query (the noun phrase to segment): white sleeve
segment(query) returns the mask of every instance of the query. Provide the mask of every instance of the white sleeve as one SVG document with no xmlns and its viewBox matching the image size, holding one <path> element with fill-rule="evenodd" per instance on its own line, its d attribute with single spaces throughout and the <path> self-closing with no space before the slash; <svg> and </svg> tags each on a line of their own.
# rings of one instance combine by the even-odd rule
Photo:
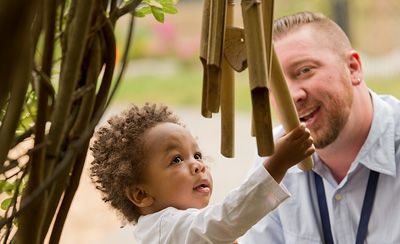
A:
<svg viewBox="0 0 400 244">
<path fill-rule="evenodd" d="M 282 187 L 272 178 L 264 167 L 258 167 L 248 179 L 239 187 L 230 192 L 226 197 L 222 203 L 209 206 L 200 210 L 196 209 L 169 211 L 163 216 L 159 226 L 160 239 L 159 243 L 231 243 L 241 236 L 264 216 L 279 205 L 282 201 L 286 199 L 289 195 L 286 189 Z"/>
</svg>

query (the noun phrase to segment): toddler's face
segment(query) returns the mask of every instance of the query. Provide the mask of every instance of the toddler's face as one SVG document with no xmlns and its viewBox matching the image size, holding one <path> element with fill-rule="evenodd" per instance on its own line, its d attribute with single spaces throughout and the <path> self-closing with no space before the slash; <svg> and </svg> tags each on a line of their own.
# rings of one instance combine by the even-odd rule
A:
<svg viewBox="0 0 400 244">
<path fill-rule="evenodd" d="M 158 211 L 168 207 L 174 207 L 179 209 L 196 208 L 202 208 L 208 205 L 212 190 L 213 184 L 212 177 L 207 167 L 203 161 L 201 153 L 196 141 L 186 128 L 173 123 L 161 123 L 150 129 L 144 134 L 144 147 L 146 156 L 146 167 L 144 173 L 144 183 L 148 192 L 154 199 L 154 210 Z"/>
</svg>

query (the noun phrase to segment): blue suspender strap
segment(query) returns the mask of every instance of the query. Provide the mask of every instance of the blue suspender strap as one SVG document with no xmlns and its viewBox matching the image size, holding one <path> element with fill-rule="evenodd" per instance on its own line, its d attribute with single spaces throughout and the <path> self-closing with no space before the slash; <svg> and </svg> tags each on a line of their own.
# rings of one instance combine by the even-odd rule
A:
<svg viewBox="0 0 400 244">
<path fill-rule="evenodd" d="M 324 243 L 327 244 L 334 244 L 331 229 L 329 217 L 329 213 L 327 205 L 325 192 L 323 183 L 322 179 L 318 174 L 314 172 L 315 183 L 316 189 L 319 208 L 320 215 L 322 223 L 322 227 L 324 239 Z"/>
<path fill-rule="evenodd" d="M 369 220 L 371 214 L 376 192 L 379 177 L 379 173 L 371 170 L 368 181 L 365 195 L 359 222 L 356 238 L 356 244 L 363 244 L 367 234 Z M 328 211 L 326 199 L 324 187 L 322 179 L 319 175 L 314 172 L 315 183 L 317 194 L 320 215 L 322 223 L 322 227 L 324 238 L 325 244 L 334 244 L 333 240 L 329 218 L 329 211 Z"/>
<path fill-rule="evenodd" d="M 367 188 L 364 198 L 359 224 L 357 232 L 356 240 L 356 244 L 363 244 L 367 234 L 368 226 L 369 221 L 373 206 L 376 192 L 377 184 L 379 177 L 379 173 L 371 170 L 370 173 L 368 181 Z"/>
</svg>

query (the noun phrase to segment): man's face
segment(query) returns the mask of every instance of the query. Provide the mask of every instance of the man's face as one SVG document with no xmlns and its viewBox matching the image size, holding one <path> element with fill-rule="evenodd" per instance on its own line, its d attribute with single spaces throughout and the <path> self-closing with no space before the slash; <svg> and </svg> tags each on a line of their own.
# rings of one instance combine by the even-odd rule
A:
<svg viewBox="0 0 400 244">
<path fill-rule="evenodd" d="M 305 122 L 307 127 L 310 129 L 316 148 L 321 149 L 332 143 L 338 136 L 347 122 L 351 109 L 353 98 L 353 93 L 350 73 L 346 59 L 344 54 L 340 54 L 330 42 L 330 40 L 309 26 L 304 26 L 294 30 L 281 38 L 275 41 L 275 46 L 276 52 L 283 69 L 288 85 L 289 89 L 299 115 L 300 121 Z"/>
</svg>

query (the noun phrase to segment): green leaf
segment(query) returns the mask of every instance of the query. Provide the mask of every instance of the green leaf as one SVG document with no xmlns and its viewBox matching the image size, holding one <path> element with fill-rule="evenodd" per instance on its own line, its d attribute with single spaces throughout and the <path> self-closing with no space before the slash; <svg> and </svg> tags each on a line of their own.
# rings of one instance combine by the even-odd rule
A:
<svg viewBox="0 0 400 244">
<path fill-rule="evenodd" d="M 161 8 L 153 6 L 151 6 L 151 9 L 152 13 L 156 20 L 162 23 L 164 22 L 164 13 Z"/>
<path fill-rule="evenodd" d="M 177 13 L 177 9 L 175 6 L 178 1 L 176 0 L 143 0 L 139 6 L 136 10 L 134 14 L 135 17 L 144 17 L 147 15 L 152 14 L 157 21 L 163 23 L 165 18 L 165 14 L 175 14 Z"/>
<path fill-rule="evenodd" d="M 1 202 L 1 209 L 4 210 L 8 210 L 6 209 L 10 206 L 12 198 L 8 198 L 4 200 Z"/>
<path fill-rule="evenodd" d="M 12 193 L 15 189 L 15 182 L 11 183 L 6 181 L 6 182 L 2 188 L 2 190 L 8 194 L 9 195 L 13 194 Z"/>
<path fill-rule="evenodd" d="M 144 17 L 146 16 L 146 15 L 140 12 L 136 11 L 135 10 L 134 16 L 137 17 L 141 17 L 139 18 Z"/>
<path fill-rule="evenodd" d="M 18 191 L 19 195 L 20 195 L 25 187 L 25 182 L 23 181 L 21 182 L 20 183 L 18 189 Z"/>
<path fill-rule="evenodd" d="M 165 4 L 169 4 L 170 5 L 175 4 L 175 1 L 173 0 L 156 0 L 157 2 L 163 5 Z"/>
<path fill-rule="evenodd" d="M 166 4 L 167 5 L 163 5 L 163 11 L 168 14 L 176 14 L 178 12 L 176 7 L 174 5 Z"/>
<path fill-rule="evenodd" d="M 4 180 L 0 180 L 0 194 L 4 192 L 4 190 L 3 189 L 7 182 Z"/>
<path fill-rule="evenodd" d="M 138 8 L 135 12 L 135 16 L 138 17 L 143 17 L 149 14 L 151 14 L 152 10 L 151 12 L 151 7 L 149 6 L 143 6 L 145 7 Z"/>
</svg>

